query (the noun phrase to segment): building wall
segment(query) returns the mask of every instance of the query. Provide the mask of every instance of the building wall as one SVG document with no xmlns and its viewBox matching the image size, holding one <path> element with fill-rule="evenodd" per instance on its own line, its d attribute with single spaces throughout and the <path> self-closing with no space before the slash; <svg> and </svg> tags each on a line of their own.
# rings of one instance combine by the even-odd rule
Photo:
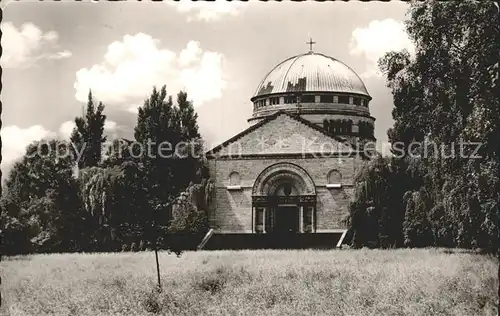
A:
<svg viewBox="0 0 500 316">
<path fill-rule="evenodd" d="M 216 189 L 216 194 L 210 217 L 211 226 L 222 232 L 252 232 L 252 188 L 257 177 L 265 168 L 280 162 L 289 162 L 300 166 L 308 173 L 315 183 L 317 198 L 317 232 L 347 227 L 345 221 L 348 214 L 348 204 L 352 197 L 354 176 L 362 161 L 358 158 L 351 158 L 328 157 L 324 158 L 287 158 L 237 159 L 224 159 L 216 158 L 209 161 L 210 174 L 215 183 Z M 328 173 L 334 169 L 338 170 L 342 175 L 342 188 L 326 188 Z M 239 172 L 241 190 L 228 190 L 229 176 L 232 172 Z"/>
<path fill-rule="evenodd" d="M 372 117 L 365 113 L 361 113 L 358 115 L 350 113 L 338 113 L 311 113 L 310 114 L 302 113 L 300 116 L 305 119 L 323 129 L 323 125 L 324 120 L 351 120 L 353 124 L 352 127 L 352 132 L 355 135 L 359 132 L 359 126 L 360 122 L 368 123 L 374 125 L 376 119 Z M 351 136 L 350 137 L 351 133 L 345 134 L 339 133 L 336 135 L 348 139 L 355 140 L 357 136 Z M 258 122 L 263 119 L 252 119 L 249 123 L 254 124 Z M 265 126 L 262 128 L 274 129 L 275 125 Z M 256 131 L 255 135 L 265 133 L 265 131 Z M 282 133 L 282 131 L 278 131 L 282 137 L 287 137 L 287 135 Z M 295 122 L 296 126 L 300 123 Z M 295 113 L 294 111 L 290 111 L 291 113 Z M 305 137 L 308 134 L 304 134 Z"/>
</svg>

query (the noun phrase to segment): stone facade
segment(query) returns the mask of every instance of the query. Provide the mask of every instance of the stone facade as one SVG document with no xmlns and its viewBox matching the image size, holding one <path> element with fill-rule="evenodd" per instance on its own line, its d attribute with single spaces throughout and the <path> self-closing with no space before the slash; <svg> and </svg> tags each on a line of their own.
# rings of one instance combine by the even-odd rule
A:
<svg viewBox="0 0 500 316">
<path fill-rule="evenodd" d="M 219 148 L 215 149 L 209 159 L 210 176 L 215 183 L 216 190 L 214 203 L 210 216 L 210 225 L 220 233 L 255 233 L 255 221 L 252 200 L 252 192 L 257 179 L 266 168 L 286 163 L 296 166 L 305 172 L 314 184 L 316 200 L 315 232 L 327 232 L 347 228 L 348 204 L 352 197 L 354 176 L 363 159 L 347 145 L 323 133 L 319 127 L 313 126 L 297 117 L 284 113 L 277 113 L 274 117 L 268 118 Z M 336 183 L 329 183 L 328 177 L 333 170 L 337 176 Z M 276 138 L 282 139 L 281 144 L 277 144 L 272 140 Z M 325 152 L 325 143 L 334 150 Z M 304 139 L 311 141 L 305 147 Z M 329 188 L 328 184 L 337 185 Z"/>
<path fill-rule="evenodd" d="M 250 236 L 245 234 L 261 234 L 275 240 L 288 240 L 291 236 L 310 237 L 320 237 L 311 233 L 341 233 L 339 245 L 346 234 L 349 204 L 354 194 L 354 176 L 366 159 L 358 150 L 365 142 L 374 140 L 371 131 L 376 119 L 370 115 L 369 104 L 372 99 L 361 79 L 351 68 L 334 58 L 312 51 L 289 58 L 276 66 L 264 77 L 251 100 L 253 104 L 253 114 L 248 120 L 250 127 L 212 150 L 208 155 L 210 175 L 215 184 L 215 194 L 209 216 L 211 227 L 220 233 L 233 233 L 256 239 L 263 236 Z M 325 120 L 329 122 L 328 130 L 323 126 Z M 240 235 L 232 235 L 237 239 Z"/>
</svg>

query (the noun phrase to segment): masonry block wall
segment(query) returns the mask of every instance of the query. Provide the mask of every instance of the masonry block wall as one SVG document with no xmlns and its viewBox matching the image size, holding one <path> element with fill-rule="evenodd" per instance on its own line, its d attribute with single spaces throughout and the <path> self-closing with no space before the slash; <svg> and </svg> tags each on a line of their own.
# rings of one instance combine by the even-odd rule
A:
<svg viewBox="0 0 500 316">
<path fill-rule="evenodd" d="M 317 232 L 346 228 L 346 221 L 348 214 L 348 207 L 353 195 L 353 184 L 356 171 L 362 163 L 359 158 L 334 157 L 314 158 L 267 158 L 244 159 L 240 158 L 234 159 L 215 158 L 209 160 L 210 174 L 215 183 L 216 189 L 214 204 L 210 213 L 210 225 L 218 231 L 228 233 L 252 233 L 252 190 L 255 180 L 262 171 L 268 167 L 277 163 L 284 162 L 292 163 L 301 167 L 308 173 L 315 183 L 317 198 Z M 330 171 L 336 169 L 342 174 L 342 188 L 327 188 L 327 176 Z M 240 190 L 228 190 L 229 176 L 232 172 L 238 172 L 240 176 Z"/>
</svg>

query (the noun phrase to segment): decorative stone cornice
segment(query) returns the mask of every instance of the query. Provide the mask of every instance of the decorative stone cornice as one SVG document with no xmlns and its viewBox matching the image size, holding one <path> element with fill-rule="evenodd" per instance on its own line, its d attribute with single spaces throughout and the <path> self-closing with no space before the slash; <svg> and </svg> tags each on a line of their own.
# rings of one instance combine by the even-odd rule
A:
<svg viewBox="0 0 500 316">
<path fill-rule="evenodd" d="M 256 95 L 258 96 L 253 96 L 250 100 L 253 102 L 271 97 L 286 97 L 288 96 L 293 97 L 307 95 L 320 95 L 343 96 L 350 96 L 364 98 L 370 101 L 373 100 L 371 96 L 365 94 L 352 92 L 333 91 L 309 91 L 293 92 L 289 92 L 271 93 Z"/>
<path fill-rule="evenodd" d="M 252 206 L 270 206 L 282 204 L 287 204 L 308 205 L 316 205 L 316 195 L 307 195 L 285 196 L 260 196 L 252 196 Z"/>
<path fill-rule="evenodd" d="M 363 111 L 355 109 L 328 109 L 324 108 L 320 109 L 305 108 L 301 108 L 300 115 L 306 115 L 310 114 L 321 115 L 348 115 L 368 118 L 371 120 L 376 121 L 375 117 L 371 116 L 368 111 Z M 256 111 L 254 115 L 247 120 L 249 122 L 256 120 L 265 118 L 272 115 L 278 111 L 282 111 L 294 114 L 297 112 L 293 109 L 270 109 L 265 109 L 258 111 Z"/>
<path fill-rule="evenodd" d="M 276 159 L 293 159 L 328 158 L 340 158 L 338 157 L 349 158 L 356 157 L 358 154 L 360 157 L 364 157 L 362 151 L 354 151 L 352 152 L 335 152 L 327 153 L 323 152 L 313 153 L 287 153 L 265 154 L 246 154 L 236 155 L 238 154 L 230 155 L 232 154 L 224 155 L 220 155 L 216 157 L 206 157 L 209 158 L 216 158 L 220 160 L 253 160 Z"/>
</svg>

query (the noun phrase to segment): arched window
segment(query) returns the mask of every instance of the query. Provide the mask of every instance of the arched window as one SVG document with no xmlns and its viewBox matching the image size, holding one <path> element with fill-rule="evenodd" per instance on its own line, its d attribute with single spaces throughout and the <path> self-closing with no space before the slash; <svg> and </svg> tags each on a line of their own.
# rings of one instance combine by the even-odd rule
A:
<svg viewBox="0 0 500 316">
<path fill-rule="evenodd" d="M 352 130 L 353 122 L 352 120 L 347 120 L 346 131 L 346 133 L 350 135 L 351 133 L 352 135 Z"/>
<path fill-rule="evenodd" d="M 237 190 L 241 188 L 241 178 L 239 173 L 234 171 L 229 174 L 229 184 L 227 188 L 229 190 Z"/>
<path fill-rule="evenodd" d="M 240 185 L 241 178 L 239 173 L 237 172 L 231 172 L 229 176 L 229 184 L 232 185 Z"/>
<path fill-rule="evenodd" d="M 293 195 L 291 196 L 297 195 L 299 194 L 297 189 L 292 184 L 288 183 L 284 183 L 277 188 L 275 192 L 275 195 L 280 196 L 288 196 Z"/>
<path fill-rule="evenodd" d="M 334 169 L 330 171 L 327 176 L 327 187 L 330 188 L 337 188 L 342 186 L 342 176 L 340 172 L 338 170 Z"/>
</svg>

